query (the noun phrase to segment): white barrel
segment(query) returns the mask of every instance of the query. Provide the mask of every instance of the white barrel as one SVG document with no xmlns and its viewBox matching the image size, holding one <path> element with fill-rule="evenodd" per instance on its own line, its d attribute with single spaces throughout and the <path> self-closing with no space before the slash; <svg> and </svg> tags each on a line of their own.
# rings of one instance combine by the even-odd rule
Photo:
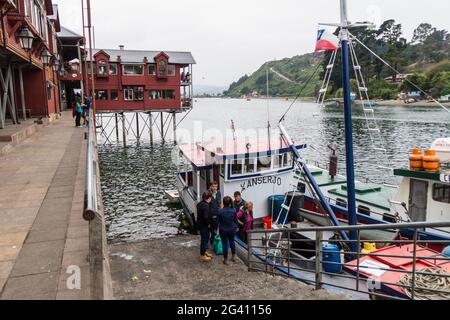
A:
<svg viewBox="0 0 450 320">
<path fill-rule="evenodd" d="M 440 138 L 433 142 L 431 149 L 436 150 L 437 154 L 437 155 L 440 159 L 441 163 L 450 163 L 450 138 Z"/>
</svg>

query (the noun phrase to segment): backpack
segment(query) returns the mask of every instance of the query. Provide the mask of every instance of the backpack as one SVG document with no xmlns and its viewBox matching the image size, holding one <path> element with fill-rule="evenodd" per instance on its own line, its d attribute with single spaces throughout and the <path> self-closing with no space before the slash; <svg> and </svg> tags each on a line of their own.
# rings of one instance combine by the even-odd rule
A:
<svg viewBox="0 0 450 320">
<path fill-rule="evenodd" d="M 216 255 L 223 255 L 223 250 L 222 243 L 221 239 L 219 235 L 216 235 L 216 236 L 213 241 L 213 245 L 214 251 Z"/>
</svg>

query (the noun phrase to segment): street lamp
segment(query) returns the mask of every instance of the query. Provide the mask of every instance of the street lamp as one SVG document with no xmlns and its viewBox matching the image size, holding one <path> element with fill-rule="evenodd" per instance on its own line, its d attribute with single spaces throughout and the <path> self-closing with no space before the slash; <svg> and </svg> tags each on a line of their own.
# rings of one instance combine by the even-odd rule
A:
<svg viewBox="0 0 450 320">
<path fill-rule="evenodd" d="M 23 26 L 18 36 L 20 41 L 20 46 L 21 44 L 22 49 L 28 52 L 31 51 L 34 39 L 35 39 L 35 37 L 32 32 L 27 28 L 29 27 Z"/>
<path fill-rule="evenodd" d="M 54 71 L 56 72 L 60 71 L 61 68 L 61 64 L 59 60 L 57 59 L 55 59 L 55 61 L 53 65 Z"/>
<path fill-rule="evenodd" d="M 41 54 L 41 58 L 43 63 L 46 65 L 50 65 L 52 57 L 52 56 L 48 50 L 46 49 L 44 49 Z"/>
</svg>

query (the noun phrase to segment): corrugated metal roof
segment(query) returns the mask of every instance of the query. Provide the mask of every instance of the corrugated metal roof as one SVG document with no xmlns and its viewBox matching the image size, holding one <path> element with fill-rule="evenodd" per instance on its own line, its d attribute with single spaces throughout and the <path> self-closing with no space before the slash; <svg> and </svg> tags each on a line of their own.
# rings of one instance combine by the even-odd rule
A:
<svg viewBox="0 0 450 320">
<path fill-rule="evenodd" d="M 143 63 L 145 57 L 147 57 L 148 61 L 153 61 L 156 56 L 160 53 L 163 52 L 169 56 L 169 63 L 176 64 L 196 64 L 195 60 L 190 52 L 166 51 L 155 51 L 133 50 L 107 49 L 93 49 L 93 54 L 95 54 L 102 50 L 107 53 L 110 57 L 111 61 L 116 61 L 117 56 L 121 56 L 122 63 Z"/>
</svg>

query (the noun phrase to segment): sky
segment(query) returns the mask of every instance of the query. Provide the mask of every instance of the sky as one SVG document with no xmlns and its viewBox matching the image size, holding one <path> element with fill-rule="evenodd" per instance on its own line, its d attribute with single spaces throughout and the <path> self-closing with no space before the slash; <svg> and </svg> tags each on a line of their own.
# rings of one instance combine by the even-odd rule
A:
<svg viewBox="0 0 450 320">
<path fill-rule="evenodd" d="M 197 62 L 194 68 L 194 78 L 197 85 L 228 87 L 230 83 L 239 79 L 242 75 L 254 72 L 266 61 L 312 52 L 319 23 L 339 22 L 339 0 L 331 0 L 166 0 L 162 1 L 146 0 L 91 0 L 93 21 L 97 48 L 117 48 L 121 43 L 128 49 L 191 51 Z M 385 20 L 392 18 L 402 23 L 405 37 L 410 40 L 414 30 L 420 23 L 427 22 L 440 29 L 450 30 L 450 0 L 348 0 L 349 16 L 350 21 L 370 21 L 379 24 Z M 81 34 L 82 33 L 81 0 L 56 0 L 62 25 Z"/>
</svg>

